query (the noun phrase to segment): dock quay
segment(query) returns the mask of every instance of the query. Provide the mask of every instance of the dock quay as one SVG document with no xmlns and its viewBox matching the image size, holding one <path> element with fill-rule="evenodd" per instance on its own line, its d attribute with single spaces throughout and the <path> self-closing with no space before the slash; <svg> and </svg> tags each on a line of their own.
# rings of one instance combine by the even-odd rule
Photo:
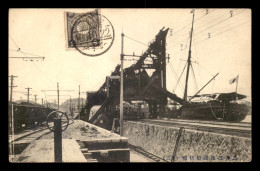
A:
<svg viewBox="0 0 260 171">
<path fill-rule="evenodd" d="M 120 136 L 116 134 L 80 120 L 74 120 L 74 123 L 69 126 L 62 134 L 62 150 L 63 162 L 116 162 L 130 162 L 130 150 L 128 147 L 128 138 Z M 28 163 L 37 162 L 54 162 L 54 142 L 53 131 L 47 134 L 42 136 L 41 138 L 30 143 L 20 155 L 16 162 L 24 162 Z"/>
<path fill-rule="evenodd" d="M 129 144 L 140 147 L 144 150 L 157 156 L 169 162 L 186 162 L 184 161 L 193 162 L 228 162 L 251 161 L 252 150 L 251 137 L 250 135 L 251 127 L 245 128 L 245 124 L 236 129 L 235 128 L 239 126 L 229 126 L 235 130 L 236 135 L 232 132 L 227 133 L 228 131 L 222 133 L 217 129 L 218 127 L 222 128 L 221 123 L 218 123 L 218 126 L 213 124 L 208 125 L 204 124 L 194 123 L 190 125 L 182 124 L 181 120 L 178 122 L 174 121 L 152 120 L 141 120 L 139 121 L 124 121 L 124 131 L 123 135 L 129 139 Z M 242 130 L 248 132 L 248 135 L 238 133 Z M 197 130 L 198 126 L 204 125 L 203 130 Z M 226 125 L 225 128 L 229 129 Z M 214 130 L 211 128 L 214 127 Z"/>
</svg>

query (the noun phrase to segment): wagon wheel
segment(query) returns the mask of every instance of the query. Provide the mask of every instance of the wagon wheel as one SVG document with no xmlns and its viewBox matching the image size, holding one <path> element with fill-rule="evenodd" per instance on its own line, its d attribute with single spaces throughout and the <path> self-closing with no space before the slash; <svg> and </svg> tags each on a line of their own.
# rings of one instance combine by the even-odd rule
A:
<svg viewBox="0 0 260 171">
<path fill-rule="evenodd" d="M 64 113 L 60 111 L 54 111 L 52 112 L 47 116 L 46 120 L 47 126 L 50 130 L 51 131 L 53 132 L 54 130 L 54 120 L 55 118 L 59 118 L 61 119 L 62 131 L 66 130 L 69 124 L 69 120 L 67 115 Z"/>
</svg>

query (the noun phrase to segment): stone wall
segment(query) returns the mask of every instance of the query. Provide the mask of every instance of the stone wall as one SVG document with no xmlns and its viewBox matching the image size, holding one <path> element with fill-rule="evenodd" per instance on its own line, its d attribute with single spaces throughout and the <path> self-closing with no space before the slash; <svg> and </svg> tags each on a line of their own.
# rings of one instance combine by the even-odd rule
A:
<svg viewBox="0 0 260 171">
<path fill-rule="evenodd" d="M 249 162 L 251 161 L 251 138 L 247 138 L 225 135 L 213 133 L 198 131 L 193 130 L 183 129 L 179 141 L 174 160 L 178 162 L 183 162 L 187 161 L 192 162 Z M 124 121 L 124 131 L 123 136 L 129 138 L 128 142 L 130 144 L 138 146 L 149 152 L 159 156 L 165 159 L 170 161 L 172 157 L 176 143 L 177 138 L 180 132 L 180 128 L 162 126 L 144 123 L 138 123 L 131 121 Z"/>
</svg>

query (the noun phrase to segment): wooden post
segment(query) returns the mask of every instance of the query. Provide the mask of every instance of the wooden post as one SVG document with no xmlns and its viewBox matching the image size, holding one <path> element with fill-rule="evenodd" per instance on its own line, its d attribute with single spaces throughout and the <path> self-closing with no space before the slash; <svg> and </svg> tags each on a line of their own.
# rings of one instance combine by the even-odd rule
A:
<svg viewBox="0 0 260 171">
<path fill-rule="evenodd" d="M 122 42 L 121 47 L 121 68 L 120 83 L 120 136 L 123 136 L 123 62 L 124 58 L 123 49 L 124 35 L 122 32 L 121 37 L 121 42 L 122 40 L 121 44 Z"/>
<path fill-rule="evenodd" d="M 57 81 L 57 92 L 58 104 L 58 111 L 59 109 L 59 83 Z"/>
<path fill-rule="evenodd" d="M 62 162 L 62 135 L 61 120 L 60 118 L 54 118 L 54 154 L 55 162 Z"/>
</svg>

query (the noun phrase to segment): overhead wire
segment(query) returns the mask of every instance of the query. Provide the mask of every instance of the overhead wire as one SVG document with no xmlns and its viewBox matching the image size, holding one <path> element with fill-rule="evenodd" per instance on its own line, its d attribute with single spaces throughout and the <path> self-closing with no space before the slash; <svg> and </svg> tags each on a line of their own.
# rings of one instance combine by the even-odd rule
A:
<svg viewBox="0 0 260 171">
<path fill-rule="evenodd" d="M 129 39 L 139 43 L 143 45 L 148 46 L 148 45 L 139 41 L 128 36 L 124 35 L 126 37 Z"/>
<path fill-rule="evenodd" d="M 40 69 L 41 68 L 37 66 L 33 61 L 34 60 L 29 60 L 33 63 L 33 67 L 34 65 L 37 71 L 38 70 L 51 82 L 55 83 L 54 82 L 54 81 L 49 79 L 47 75 Z M 18 52 L 22 53 L 24 56 L 28 58 L 28 55 L 27 57 L 26 53 L 23 52 L 23 51 L 14 40 L 10 34 L 9 35 L 9 36 L 17 48 L 18 49 L 20 50 L 16 52 Z M 51 84 L 49 82 L 47 83 Z"/>
<path fill-rule="evenodd" d="M 205 14 L 198 18 L 194 20 L 194 23 L 202 18 L 206 16 L 210 13 L 216 9 L 214 9 L 207 14 Z M 185 26 L 181 29 L 180 30 L 175 32 L 175 34 L 180 31 L 183 30 L 184 30 L 184 28 L 191 25 L 193 23 L 189 23 L 189 24 Z M 173 44 L 175 45 L 170 47 L 173 47 L 182 42 L 186 40 L 187 39 L 189 39 L 189 37 L 184 39 L 183 40 L 178 42 L 179 43 Z M 188 28 L 187 27 L 187 29 L 188 29 Z M 173 32 L 173 34 L 174 34 L 174 33 Z"/>
<path fill-rule="evenodd" d="M 217 23 L 209 27 L 208 27 L 205 29 L 197 33 L 196 32 L 196 36 L 197 36 L 201 33 L 209 29 L 210 28 L 211 28 L 215 26 L 228 20 L 229 19 L 233 18 L 231 17 L 229 17 L 225 19 L 220 21 L 220 22 Z M 247 9 L 243 10 L 239 12 L 232 16 L 234 17 L 241 13 L 245 11 Z"/>
<path fill-rule="evenodd" d="M 229 24 L 222 27 L 214 27 L 213 30 L 209 31 L 208 35 L 209 34 L 207 38 L 211 38 L 214 34 L 214 33 L 219 31 L 224 28 L 229 27 L 230 25 L 238 23 L 244 19 L 246 17 L 242 18 L 244 17 L 241 18 L 241 17 L 237 20 L 230 20 L 231 24 L 230 22 Z M 226 21 L 228 19 L 232 18 L 237 15 L 245 11 L 246 10 L 243 10 L 237 13 L 237 14 L 232 17 L 226 18 L 225 21 Z M 225 20 L 223 20 L 219 22 L 218 23 L 207 28 L 208 29 L 214 26 L 219 25 L 219 23 L 225 22 L 223 21 Z M 206 30 L 205 28 L 204 30 L 200 30 L 197 34 L 196 32 L 196 36 L 197 38 L 198 34 L 200 34 Z M 232 22 L 233 21 L 235 22 Z"/>
<path fill-rule="evenodd" d="M 30 53 L 24 52 L 23 51 L 24 54 L 37 56 L 38 57 L 42 57 L 42 56 Z M 19 52 L 20 50 L 19 49 L 17 50 L 9 49 L 10 51 Z"/>
<path fill-rule="evenodd" d="M 204 17 L 210 13 L 216 9 L 214 9 L 207 14 L 205 14 L 196 19 L 194 19 L 194 22 L 199 20 Z M 187 24 L 187 25 L 183 27 L 179 30 L 173 33 L 174 34 L 175 34 L 182 30 L 188 26 L 192 24 L 191 23 Z"/>
<path fill-rule="evenodd" d="M 235 26 L 228 29 L 226 29 L 226 30 L 214 35 L 211 35 L 211 38 L 207 38 L 203 39 L 196 43 L 198 44 L 206 40 L 208 40 L 214 37 L 216 37 L 216 36 L 226 32 L 233 29 L 238 27 L 250 21 L 249 19 L 248 21 L 247 21 Z"/>
<path fill-rule="evenodd" d="M 203 32 L 209 29 L 210 28 L 211 28 L 219 24 L 224 22 L 225 21 L 229 19 L 234 18 L 234 16 L 235 16 L 245 11 L 247 9 L 243 10 L 235 14 L 231 17 L 225 18 L 227 19 L 222 20 L 219 22 L 218 23 L 206 28 L 207 29 L 201 30 L 197 33 L 196 32 L 196 36 L 197 36 Z M 176 43 L 169 48 L 170 49 L 173 47 L 177 46 L 178 44 L 190 38 L 190 36 L 188 36 L 188 37 L 182 40 L 177 43 Z M 195 24 L 195 21 L 194 22 Z"/>
<path fill-rule="evenodd" d="M 190 21 L 190 16 L 187 16 L 186 19 L 185 18 L 183 22 L 179 22 L 177 26 L 173 26 L 172 29 L 175 29 L 182 25 L 182 24 L 188 22 L 186 21 Z M 172 33 L 171 32 L 172 36 L 173 36 L 177 35 Z M 175 33 L 176 33 L 176 32 L 175 31 Z M 170 36 L 169 35 L 169 37 L 170 37 Z"/>
</svg>

